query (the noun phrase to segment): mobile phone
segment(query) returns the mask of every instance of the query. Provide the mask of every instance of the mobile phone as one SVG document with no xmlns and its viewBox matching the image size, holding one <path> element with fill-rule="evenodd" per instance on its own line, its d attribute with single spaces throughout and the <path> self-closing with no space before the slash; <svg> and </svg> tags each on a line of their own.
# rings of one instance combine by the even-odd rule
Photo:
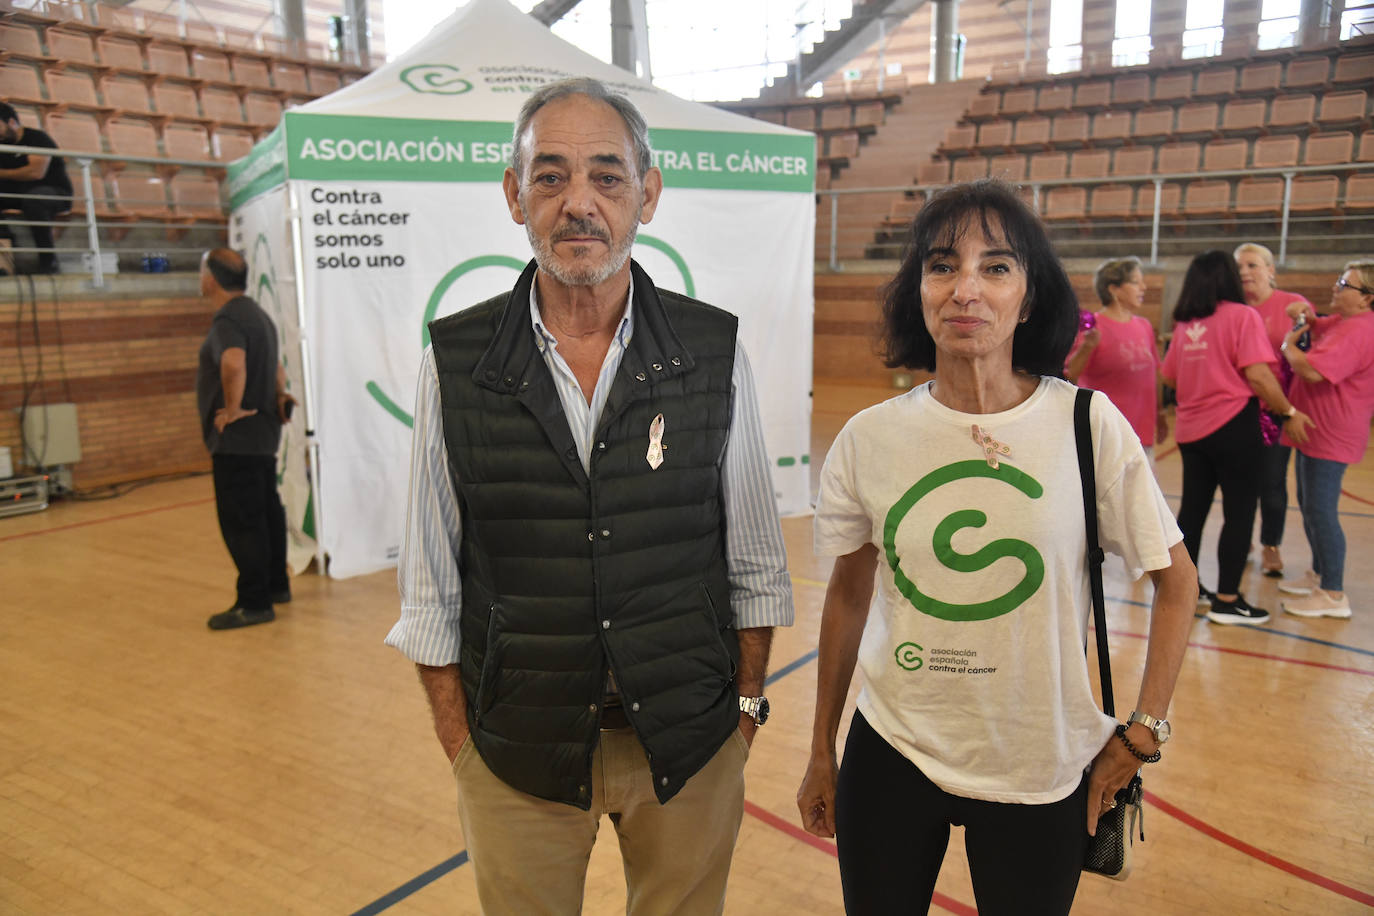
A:
<svg viewBox="0 0 1374 916">
<path fill-rule="evenodd" d="M 1080 311 L 1079 322 L 1081 331 L 1087 331 L 1093 329 L 1097 322 L 1097 314 L 1085 311 Z"/>
<path fill-rule="evenodd" d="M 283 413 L 285 420 L 289 421 L 292 416 L 295 402 L 292 400 L 286 400 L 283 406 Z"/>
</svg>

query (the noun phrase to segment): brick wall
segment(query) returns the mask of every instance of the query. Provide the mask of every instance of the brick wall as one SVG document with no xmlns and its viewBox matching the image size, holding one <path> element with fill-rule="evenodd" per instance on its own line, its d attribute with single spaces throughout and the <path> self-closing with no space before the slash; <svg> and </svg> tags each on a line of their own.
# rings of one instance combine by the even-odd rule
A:
<svg viewBox="0 0 1374 916">
<path fill-rule="evenodd" d="M 198 350 L 213 312 L 199 299 L 196 274 L 164 276 L 153 289 L 146 278 L 114 277 L 107 294 L 81 289 L 87 278 L 38 278 L 36 304 L 7 282 L 0 292 L 0 445 L 9 446 L 17 473 L 24 464 L 18 411 L 28 390 L 28 403 L 76 403 L 82 459 L 72 467 L 74 485 L 79 489 L 167 473 L 208 469 L 210 463 L 200 439 L 195 407 L 194 384 Z"/>
</svg>

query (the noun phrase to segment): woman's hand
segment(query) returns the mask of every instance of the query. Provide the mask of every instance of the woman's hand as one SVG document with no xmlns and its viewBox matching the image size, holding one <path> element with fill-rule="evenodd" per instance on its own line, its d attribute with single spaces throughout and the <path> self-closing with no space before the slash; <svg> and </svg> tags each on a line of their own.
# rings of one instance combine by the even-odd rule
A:
<svg viewBox="0 0 1374 916">
<path fill-rule="evenodd" d="M 1296 445 L 1302 445 L 1306 443 L 1309 437 L 1308 432 L 1314 425 L 1312 419 L 1305 413 L 1299 411 L 1286 419 L 1283 425 L 1284 432 Z"/>
<path fill-rule="evenodd" d="M 1095 758 L 1090 769 L 1087 802 L 1087 832 L 1094 837 L 1099 818 L 1114 806 L 1116 793 L 1127 785 L 1142 763 L 1125 746 L 1114 733 Z M 1143 726 L 1138 729 L 1146 736 L 1139 743 L 1132 739 L 1138 748 L 1143 744 L 1154 746 L 1153 736 Z"/>
<path fill-rule="evenodd" d="M 808 832 L 819 837 L 833 838 L 835 834 L 834 803 L 838 769 L 835 756 L 832 752 L 829 756 L 813 756 L 797 794 L 797 801 L 804 829 Z"/>
</svg>

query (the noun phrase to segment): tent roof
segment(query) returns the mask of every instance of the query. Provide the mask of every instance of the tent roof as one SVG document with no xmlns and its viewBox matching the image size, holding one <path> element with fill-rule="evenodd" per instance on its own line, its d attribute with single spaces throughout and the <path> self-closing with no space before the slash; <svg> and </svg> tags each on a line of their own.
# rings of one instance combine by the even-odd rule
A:
<svg viewBox="0 0 1374 916">
<path fill-rule="evenodd" d="M 800 132 L 679 98 L 572 45 L 505 0 L 470 0 L 402 56 L 389 62 L 361 80 L 293 110 L 308 114 L 498 122 L 513 122 L 526 96 L 543 84 L 570 76 L 588 76 L 601 80 L 634 102 L 651 128 L 794 135 Z"/>
</svg>

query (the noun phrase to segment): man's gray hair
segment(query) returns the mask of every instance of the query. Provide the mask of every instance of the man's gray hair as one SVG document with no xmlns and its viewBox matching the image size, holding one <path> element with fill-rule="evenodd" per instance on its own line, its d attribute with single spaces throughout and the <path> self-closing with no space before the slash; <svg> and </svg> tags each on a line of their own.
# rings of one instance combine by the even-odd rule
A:
<svg viewBox="0 0 1374 916">
<path fill-rule="evenodd" d="M 633 147 L 638 178 L 642 182 L 653 163 L 647 125 L 642 115 L 628 98 L 612 91 L 600 81 L 587 77 L 564 79 L 544 86 L 527 99 L 520 111 L 514 127 L 511 160 L 511 167 L 519 179 L 522 175 L 522 141 L 535 114 L 545 105 L 565 97 L 579 95 L 604 102 L 612 107 L 621 117 L 629 134 Z"/>
</svg>

